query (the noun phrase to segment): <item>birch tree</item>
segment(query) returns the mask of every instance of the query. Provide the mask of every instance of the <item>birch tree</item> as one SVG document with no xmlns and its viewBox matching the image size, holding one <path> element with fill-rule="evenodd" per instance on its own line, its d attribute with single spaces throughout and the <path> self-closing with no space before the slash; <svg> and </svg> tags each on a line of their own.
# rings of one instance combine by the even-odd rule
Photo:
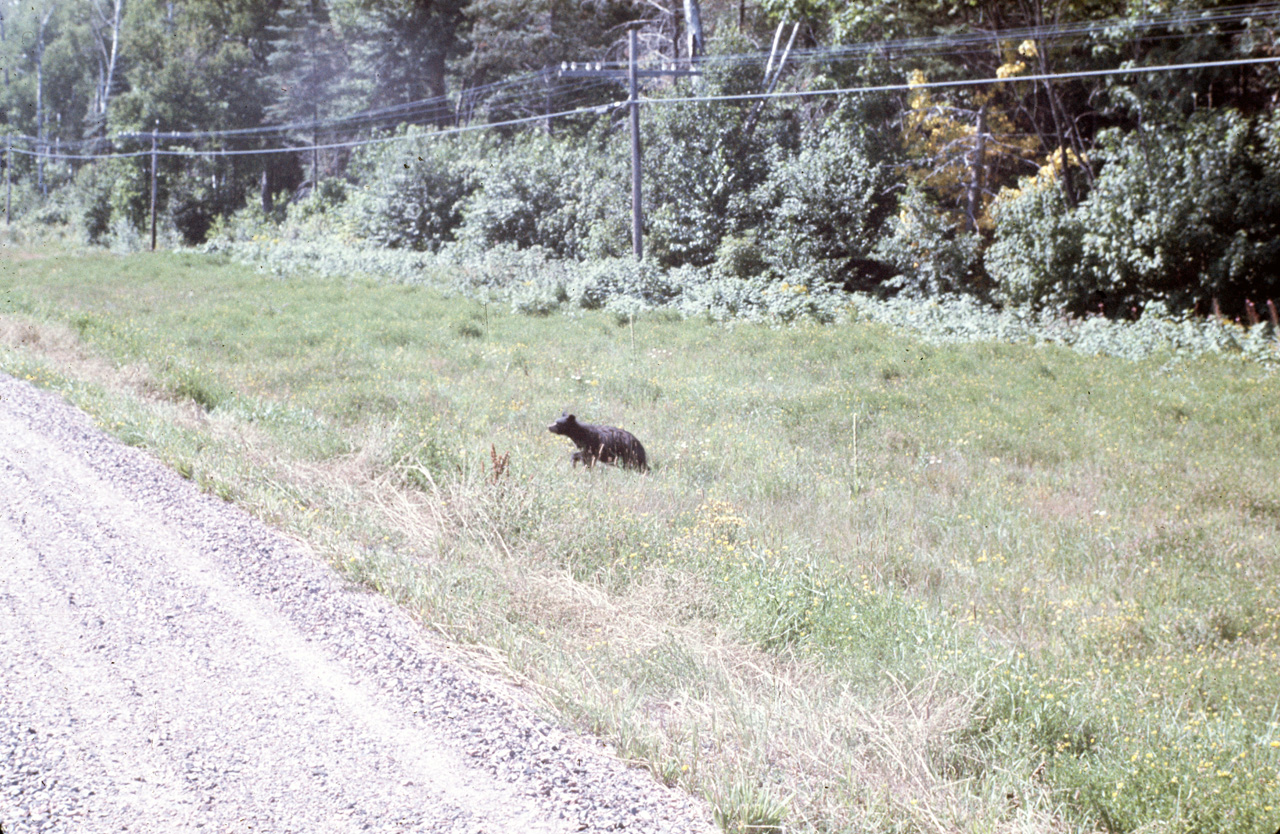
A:
<svg viewBox="0 0 1280 834">
<path fill-rule="evenodd" d="M 125 0 L 91 0 L 92 6 L 91 28 L 97 65 L 97 82 L 95 86 L 94 97 L 87 119 L 87 135 L 97 135 L 105 132 L 107 114 L 112 93 L 115 87 Z"/>
</svg>

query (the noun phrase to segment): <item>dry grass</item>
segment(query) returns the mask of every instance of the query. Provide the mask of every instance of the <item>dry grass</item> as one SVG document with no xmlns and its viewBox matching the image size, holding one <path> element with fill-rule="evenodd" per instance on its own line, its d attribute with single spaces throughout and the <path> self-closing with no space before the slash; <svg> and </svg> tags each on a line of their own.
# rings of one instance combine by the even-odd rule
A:
<svg viewBox="0 0 1280 834">
<path fill-rule="evenodd" d="M 876 328 L 716 328 L 693 322 L 636 322 L 635 335 L 602 317 L 523 319 L 492 309 L 477 335 L 459 335 L 458 322 L 481 322 L 466 304 L 399 287 L 321 281 L 287 284 L 191 259 L 151 259 L 146 282 L 118 262 L 87 260 L 69 274 L 33 261 L 5 296 L 19 307 L 0 321 L 3 367 L 67 391 L 120 436 L 151 449 L 188 477 L 300 536 L 353 579 L 378 589 L 535 692 L 563 717 L 612 740 L 621 754 L 709 798 L 727 831 L 1086 831 L 1108 818 L 1119 831 L 1169 823 L 1184 831 L 1246 830 L 1280 800 L 1280 737 L 1273 713 L 1280 617 L 1275 544 L 1280 492 L 1264 461 L 1280 456 L 1275 376 L 1230 361 L 1141 366 L 1050 351 L 976 346 L 924 350 L 906 337 Z M 635 430 L 651 453 L 652 474 L 569 469 L 567 445 L 544 428 L 564 406 Z M 1191 804 L 1176 788 L 1211 776 L 1219 798 Z"/>
</svg>

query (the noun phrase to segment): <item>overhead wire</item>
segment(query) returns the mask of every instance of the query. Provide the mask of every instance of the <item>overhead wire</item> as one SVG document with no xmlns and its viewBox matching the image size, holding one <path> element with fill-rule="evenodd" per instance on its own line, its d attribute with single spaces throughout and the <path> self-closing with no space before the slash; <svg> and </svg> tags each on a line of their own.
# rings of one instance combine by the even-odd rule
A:
<svg viewBox="0 0 1280 834">
<path fill-rule="evenodd" d="M 393 129 L 466 101 L 474 111 L 501 112 L 529 108 L 531 95 L 553 93 L 562 110 L 417 132 L 320 143 L 305 143 L 253 148 L 156 148 L 155 154 L 170 156 L 236 156 L 346 149 L 426 137 L 438 138 L 463 133 L 607 112 L 627 102 L 579 104 L 606 87 L 620 86 L 622 78 L 608 76 L 607 70 L 625 71 L 626 62 L 593 62 L 603 73 L 597 78 L 577 78 L 569 85 L 548 69 L 462 90 L 455 94 L 375 108 L 336 118 L 223 130 L 146 132 L 60 142 L 67 150 L 149 139 L 205 143 L 251 139 L 283 141 L 301 132 L 333 134 L 344 131 Z M 1134 20 L 1122 19 L 866 43 L 792 52 L 790 60 L 797 64 L 848 60 L 885 55 L 897 61 L 924 53 L 948 57 L 988 50 L 993 43 L 1025 41 L 1040 43 L 1121 30 L 1132 32 L 1182 25 L 1213 25 L 1280 17 L 1280 2 L 1221 8 L 1198 16 L 1183 11 Z M 1278 63 L 1278 57 L 1258 57 L 1012 76 L 878 84 L 836 88 L 699 96 L 641 97 L 643 104 L 705 103 L 798 98 L 1060 80 Z M 13 153 L 63 160 L 86 161 L 108 158 L 134 158 L 154 153 L 150 148 L 104 153 L 49 152 L 48 141 L 29 136 L 13 135 L 9 138 L 37 146 L 33 149 L 10 146 Z M 767 60 L 767 53 L 743 53 L 701 59 L 704 68 Z M 1172 33 L 1166 37 L 1185 39 L 1229 34 L 1219 31 Z"/>
<path fill-rule="evenodd" d="M 649 104 L 699 103 L 799 98 L 832 95 L 839 95 L 976 86 L 1034 81 L 1047 81 L 1132 74 L 1169 72 L 1185 70 L 1280 63 L 1280 56 L 1149 66 L 1137 66 L 1061 73 L 1053 73 L 924 82 L 908 82 L 828 89 L 777 92 L 678 97 L 642 98 L 642 102 Z"/>
</svg>

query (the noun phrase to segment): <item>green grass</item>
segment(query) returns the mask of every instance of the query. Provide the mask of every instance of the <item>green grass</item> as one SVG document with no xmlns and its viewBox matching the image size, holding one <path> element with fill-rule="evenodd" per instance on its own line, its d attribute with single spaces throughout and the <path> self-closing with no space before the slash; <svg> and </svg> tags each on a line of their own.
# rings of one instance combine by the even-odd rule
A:
<svg viewBox="0 0 1280 834">
<path fill-rule="evenodd" d="M 428 623 L 537 689 L 552 709 L 615 742 L 621 754 L 709 798 L 731 831 L 1272 831 L 1280 821 L 1280 481 L 1280 378 L 1259 366 L 1222 357 L 1174 362 L 1089 358 L 1058 348 L 982 344 L 933 347 L 885 326 L 722 326 L 643 314 L 631 328 L 602 313 L 524 317 L 413 286 L 312 278 L 278 280 L 198 254 L 16 256 L 0 261 L 0 368 L 65 392 L 118 436 L 155 454 L 196 483 L 308 540 L 341 571 L 400 600 Z M 647 446 L 653 473 L 570 469 L 568 443 L 545 430 L 561 410 L 633 430 Z"/>
</svg>

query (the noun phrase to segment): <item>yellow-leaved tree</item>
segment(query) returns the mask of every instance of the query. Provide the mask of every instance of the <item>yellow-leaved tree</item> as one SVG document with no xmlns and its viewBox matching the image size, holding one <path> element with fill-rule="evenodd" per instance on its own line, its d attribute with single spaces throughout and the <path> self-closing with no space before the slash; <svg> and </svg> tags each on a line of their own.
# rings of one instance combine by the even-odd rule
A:
<svg viewBox="0 0 1280 834">
<path fill-rule="evenodd" d="M 985 232 L 991 229 L 990 205 L 1002 186 L 1014 185 L 1019 177 L 1033 173 L 1042 163 L 1035 160 L 1040 138 L 1018 127 L 1014 117 L 1018 104 L 1018 84 L 987 83 L 969 88 L 946 87 L 947 94 L 935 93 L 924 70 L 914 70 L 909 76 L 910 89 L 902 127 L 902 143 L 912 164 L 907 175 L 914 184 L 931 193 L 956 228 Z M 1028 39 L 1015 48 L 1010 44 L 1001 44 L 1004 61 L 997 70 L 997 78 L 1012 79 L 1027 72 L 1026 58 L 1035 57 L 1036 44 Z"/>
</svg>

